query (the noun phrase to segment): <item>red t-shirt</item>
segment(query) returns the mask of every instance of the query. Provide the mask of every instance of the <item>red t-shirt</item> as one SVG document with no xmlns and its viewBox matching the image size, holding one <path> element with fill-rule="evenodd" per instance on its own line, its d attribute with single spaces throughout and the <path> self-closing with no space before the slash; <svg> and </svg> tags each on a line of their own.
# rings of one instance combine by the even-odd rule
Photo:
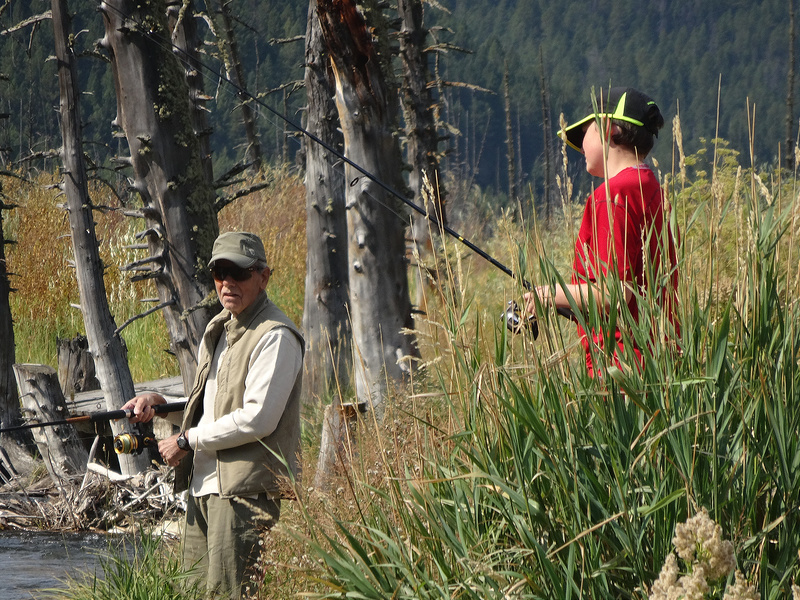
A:
<svg viewBox="0 0 800 600">
<path fill-rule="evenodd" d="M 663 281 L 666 274 L 669 278 L 669 284 L 660 286 L 655 295 L 670 314 L 670 321 L 674 311 L 677 276 L 676 235 L 672 235 L 667 219 L 663 191 L 654 173 L 645 165 L 625 169 L 595 189 L 587 201 L 575 249 L 573 283 L 597 282 L 600 274 L 607 275 L 615 270 L 621 282 L 635 283 L 641 293 L 645 295 L 652 283 L 648 281 L 646 265 L 652 264 L 656 282 Z M 586 363 L 590 374 L 596 374 L 591 356 L 589 339 L 585 331 L 579 327 L 586 356 Z M 592 330 L 591 341 L 602 350 L 606 346 L 602 331 Z M 631 313 L 638 323 L 639 311 L 635 295 L 627 302 Z M 614 350 L 614 357 L 623 346 L 621 332 L 616 328 L 614 335 L 618 349 Z M 641 356 L 638 348 L 634 348 L 637 358 Z"/>
</svg>

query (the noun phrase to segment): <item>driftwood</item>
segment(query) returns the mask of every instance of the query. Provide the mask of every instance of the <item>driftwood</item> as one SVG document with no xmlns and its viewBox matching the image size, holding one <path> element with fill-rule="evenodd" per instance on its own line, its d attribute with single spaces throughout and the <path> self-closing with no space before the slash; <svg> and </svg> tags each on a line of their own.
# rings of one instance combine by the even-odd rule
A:
<svg viewBox="0 0 800 600">
<path fill-rule="evenodd" d="M 41 530 L 116 530 L 143 527 L 147 528 L 171 519 L 180 511 L 185 510 L 185 505 L 172 493 L 172 470 L 164 466 L 152 471 L 131 477 L 123 476 L 103 468 L 92 462 L 86 479 L 80 487 L 76 481 L 62 484 L 56 488 L 47 477 L 22 487 L 16 481 L 14 486 L 0 486 L 0 529 Z"/>
<path fill-rule="evenodd" d="M 51 367 L 45 365 L 23 364 L 14 364 L 14 370 L 25 416 L 30 420 L 37 420 L 41 422 L 62 420 L 69 416 L 65 399 L 58 382 L 56 371 Z M 48 472 L 56 486 L 83 473 L 89 455 L 71 425 L 65 424 L 56 426 L 32 429 L 33 436 Z"/>
<path fill-rule="evenodd" d="M 115 530 L 163 525 L 186 508 L 184 501 L 173 493 L 172 470 L 162 464 L 141 474 L 126 476 L 94 460 L 102 435 L 94 438 L 91 452 L 87 451 L 71 423 L 32 429 L 37 435 L 37 446 L 48 472 L 33 480 L 33 475 L 12 473 L 10 467 L 8 476 L 0 476 L 0 529 L 49 530 Z M 50 367 L 41 365 L 13 365 L 22 398 L 24 420 L 31 424 L 77 418 L 67 412 L 67 405 L 57 380 L 56 371 Z M 89 392 L 87 398 L 77 398 L 70 405 L 79 417 L 85 417 L 103 408 L 101 394 Z M 173 399 L 183 392 L 180 377 L 146 383 L 137 391 L 156 390 Z M 172 434 L 172 426 L 164 419 L 157 420 L 165 426 L 160 438 Z M 0 447 L 0 468 L 7 463 Z"/>
</svg>

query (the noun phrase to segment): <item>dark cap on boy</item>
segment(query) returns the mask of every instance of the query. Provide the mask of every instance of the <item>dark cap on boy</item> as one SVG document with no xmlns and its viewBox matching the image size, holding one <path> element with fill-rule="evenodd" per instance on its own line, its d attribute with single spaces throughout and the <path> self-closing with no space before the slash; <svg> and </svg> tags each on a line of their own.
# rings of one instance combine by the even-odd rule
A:
<svg viewBox="0 0 800 600">
<path fill-rule="evenodd" d="M 661 114 L 654 100 L 636 89 L 628 87 L 614 87 L 606 92 L 601 89 L 596 98 L 596 106 L 590 107 L 590 114 L 559 132 L 559 136 L 571 147 L 582 153 L 582 143 L 585 132 L 585 125 L 594 119 L 600 117 L 627 122 L 640 127 L 644 127 L 647 131 L 657 137 L 658 133 L 658 127 L 654 125 L 654 114 Z"/>
</svg>

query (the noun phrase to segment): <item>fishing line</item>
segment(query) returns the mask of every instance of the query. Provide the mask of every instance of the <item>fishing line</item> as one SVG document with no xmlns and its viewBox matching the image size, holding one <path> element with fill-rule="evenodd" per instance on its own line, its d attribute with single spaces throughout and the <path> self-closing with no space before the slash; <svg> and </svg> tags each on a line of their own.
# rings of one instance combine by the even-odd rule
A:
<svg viewBox="0 0 800 600">
<path fill-rule="evenodd" d="M 184 50 L 176 45 L 170 40 L 165 40 L 163 35 L 149 29 L 114 7 L 104 2 L 105 7 L 115 12 L 127 22 L 132 23 L 137 31 L 164 49 L 168 50 L 180 60 L 183 64 L 192 68 L 199 66 L 236 90 L 237 96 L 246 98 L 263 108 L 283 122 L 345 163 L 369 179 L 390 195 L 396 198 L 415 211 L 429 220 L 439 231 L 443 231 L 464 245 L 510 277 L 520 282 L 527 291 L 532 289 L 531 284 L 488 253 L 430 214 L 427 210 L 408 199 L 402 194 L 356 163 L 332 146 L 307 130 L 279 111 L 273 108 L 228 78 L 218 70 L 207 64 L 198 57 L 192 57 Z M 385 204 L 370 194 L 372 199 L 387 208 Z M 351 186 L 359 180 L 356 178 L 347 184 Z"/>
</svg>

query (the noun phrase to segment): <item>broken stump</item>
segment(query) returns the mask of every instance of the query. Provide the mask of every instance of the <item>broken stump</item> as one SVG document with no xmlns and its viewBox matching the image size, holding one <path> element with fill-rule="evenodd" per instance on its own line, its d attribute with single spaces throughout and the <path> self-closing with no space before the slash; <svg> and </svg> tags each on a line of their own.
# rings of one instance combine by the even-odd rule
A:
<svg viewBox="0 0 800 600">
<path fill-rule="evenodd" d="M 69 417 L 66 401 L 60 387 L 55 369 L 47 365 L 27 364 L 14 364 L 13 368 L 19 390 L 23 413 L 28 422 L 47 422 L 63 420 Z M 35 428 L 31 430 L 39 452 L 54 483 L 58 485 L 63 480 L 68 480 L 84 471 L 88 458 L 88 454 L 72 425 L 64 424 Z"/>
<path fill-rule="evenodd" d="M 73 398 L 75 394 L 86 391 L 97 390 L 101 388 L 100 382 L 96 376 L 94 360 L 90 352 L 87 337 L 82 335 L 69 339 L 57 338 L 58 380 L 64 396 L 69 399 Z"/>
</svg>

